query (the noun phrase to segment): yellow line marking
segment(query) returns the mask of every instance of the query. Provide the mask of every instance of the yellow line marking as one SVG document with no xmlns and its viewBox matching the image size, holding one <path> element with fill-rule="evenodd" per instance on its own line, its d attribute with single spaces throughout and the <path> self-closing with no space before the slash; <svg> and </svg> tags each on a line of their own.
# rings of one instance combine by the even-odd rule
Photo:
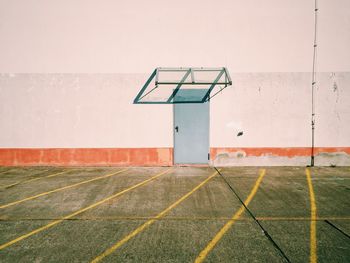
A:
<svg viewBox="0 0 350 263">
<path fill-rule="evenodd" d="M 22 203 L 26 201 L 32 200 L 42 196 L 54 193 L 71 188 L 78 186 L 95 181 L 103 179 L 116 175 L 125 171 L 129 169 L 123 169 L 116 172 L 88 180 L 70 185 L 45 192 L 32 196 L 16 201 L 1 205 L 0 204 L 0 209 L 2 209 L 15 205 Z"/>
<path fill-rule="evenodd" d="M 99 255 L 94 259 L 90 262 L 95 263 L 100 261 L 104 258 L 112 253 L 116 250 L 121 246 L 127 242 L 132 238 L 140 233 L 159 219 L 165 216 L 169 211 L 173 209 L 186 199 L 204 185 L 215 176 L 217 175 L 217 171 L 214 172 L 214 173 L 207 178 L 186 194 L 180 198 L 164 210 L 157 215 L 152 219 L 146 222 L 137 228 L 122 239 L 116 243 Z"/>
<path fill-rule="evenodd" d="M 310 171 L 307 167 L 304 174 L 306 174 L 309 191 L 310 203 L 311 211 L 310 232 L 310 263 L 316 263 L 317 261 L 317 243 L 316 230 L 316 226 L 317 210 L 316 205 L 315 196 L 311 179 L 311 175 Z"/>
<path fill-rule="evenodd" d="M 18 182 L 7 185 L 4 185 L 1 187 L 5 188 L 7 188 L 23 183 L 37 178 L 32 178 L 34 179 L 26 179 L 19 181 Z M 42 173 L 44 173 L 50 170 L 51 169 L 45 169 L 47 170 L 40 171 L 39 174 L 34 174 L 34 176 L 39 175 Z M 33 176 L 33 174 L 28 175 L 31 176 Z"/>
<path fill-rule="evenodd" d="M 35 181 L 46 178 L 50 178 L 55 176 L 69 172 L 69 170 L 65 170 L 67 171 L 64 171 L 48 175 L 49 176 L 44 176 L 30 179 L 21 181 L 11 184 L 3 186 L 1 187 L 6 188 L 7 188 L 20 184 L 27 183 Z M 44 172 L 46 172 L 45 170 Z"/>
<path fill-rule="evenodd" d="M 196 259 L 195 258 L 195 263 L 203 262 L 207 256 L 210 252 L 216 245 L 221 239 L 224 235 L 233 225 L 240 216 L 244 213 L 245 209 L 246 208 L 242 205 L 239 209 L 231 218 L 220 230 L 215 236 L 200 253 Z M 257 191 L 262 180 L 266 173 L 266 169 L 262 169 L 258 178 L 254 186 L 246 200 L 244 202 L 245 206 L 248 206 L 251 201 L 255 195 Z"/>
<path fill-rule="evenodd" d="M 69 219 L 67 220 L 82 221 L 102 221 L 125 220 L 148 220 L 153 219 L 165 221 L 179 220 L 180 221 L 206 221 L 204 220 L 211 221 L 226 221 L 231 220 L 231 217 L 175 217 L 171 216 L 160 218 L 149 216 L 106 216 L 102 217 L 85 217 Z M 12 218 L 5 216 L 0 216 L 0 221 L 34 221 L 47 220 L 45 221 L 53 220 L 57 220 L 62 218 L 52 217 L 24 217 Z M 262 221 L 312 221 L 311 217 L 256 217 L 257 220 Z M 350 220 L 350 217 L 318 217 L 314 220 L 318 221 L 322 221 L 326 220 L 333 221 L 345 221 Z M 235 221 L 253 221 L 253 218 L 244 218 L 241 217 Z"/>
<path fill-rule="evenodd" d="M 5 171 L 0 172 L 0 174 L 2 174 L 12 171 L 14 169 L 10 169 Z"/>
<path fill-rule="evenodd" d="M 46 176 L 48 178 L 54 177 L 58 175 L 70 172 L 72 170 L 67 170 L 60 172 L 56 173 Z"/>
<path fill-rule="evenodd" d="M 108 201 L 124 194 L 134 189 L 144 185 L 153 180 L 168 172 L 170 168 L 154 176 L 135 185 L 123 190 L 112 195 L 84 208 L 77 211 L 62 218 L 54 221 L 42 227 L 36 229 L 26 234 L 21 236 L 1 245 L 0 246 L 0 250 L 1 250 L 10 246 L 16 243 L 33 235 L 43 231 L 56 225 L 64 221 L 80 214 L 98 206 Z"/>
</svg>

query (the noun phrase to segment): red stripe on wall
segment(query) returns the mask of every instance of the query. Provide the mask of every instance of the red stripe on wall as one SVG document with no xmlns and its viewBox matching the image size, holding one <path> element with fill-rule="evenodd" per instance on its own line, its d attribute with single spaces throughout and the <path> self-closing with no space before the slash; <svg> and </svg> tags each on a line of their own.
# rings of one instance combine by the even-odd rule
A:
<svg viewBox="0 0 350 263">
<path fill-rule="evenodd" d="M 214 159 L 217 154 L 224 153 L 233 153 L 240 152 L 245 153 L 245 156 L 253 156 L 257 157 L 262 156 L 273 156 L 288 157 L 307 156 L 311 156 L 311 147 L 291 147 L 281 148 L 265 147 L 260 148 L 211 148 L 211 155 Z M 315 147 L 314 150 L 314 155 L 317 155 L 321 153 L 333 153 L 342 152 L 350 154 L 350 147 Z"/>
<path fill-rule="evenodd" d="M 169 166 L 173 165 L 173 148 L 52 148 L 48 149 L 32 148 L 0 148 L 0 166 L 38 166 L 42 165 L 63 166 L 77 166 L 81 165 L 102 166 Z M 267 147 L 259 148 L 231 148 L 211 148 L 210 151 L 212 161 L 218 154 L 227 153 L 242 153 L 246 156 L 278 156 L 285 157 L 310 156 L 311 152 L 311 148 L 307 147 L 279 148 L 271 148 Z M 315 150 L 315 156 L 321 153 L 343 153 L 350 154 L 350 147 L 317 147 Z"/>
<path fill-rule="evenodd" d="M 22 148 L 18 149 L 6 149 L 2 148 L 0 151 L 0 165 L 7 166 L 22 166 L 26 165 L 30 166 L 37 165 L 69 166 L 88 165 L 101 166 L 105 165 L 128 166 L 169 166 L 173 164 L 173 148 L 70 148 L 37 149 L 37 148 L 26 149 Z"/>
</svg>

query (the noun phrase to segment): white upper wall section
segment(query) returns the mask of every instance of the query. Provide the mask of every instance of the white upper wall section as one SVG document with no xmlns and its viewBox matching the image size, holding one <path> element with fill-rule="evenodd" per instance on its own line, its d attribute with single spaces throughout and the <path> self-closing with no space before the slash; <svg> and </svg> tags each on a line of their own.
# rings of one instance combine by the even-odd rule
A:
<svg viewBox="0 0 350 263">
<path fill-rule="evenodd" d="M 310 73 L 235 73 L 231 75 L 234 80 L 233 86 L 226 89 L 222 94 L 217 96 L 211 101 L 210 132 L 210 147 L 311 147 L 311 78 Z M 315 91 L 315 147 L 350 147 L 350 109 L 349 105 L 350 99 L 350 72 L 345 73 L 321 73 L 317 75 L 317 87 Z M 237 136 L 238 132 L 243 132 L 243 136 Z"/>
<path fill-rule="evenodd" d="M 172 105 L 133 105 L 133 99 L 148 76 L 140 74 L 0 74 L 0 147 L 34 147 L 55 148 L 70 147 L 74 148 L 105 147 L 114 148 L 171 147 L 173 138 L 172 129 Z"/>
<path fill-rule="evenodd" d="M 28 147 L 51 148 L 70 147 L 74 148 L 105 147 L 115 148 L 130 147 L 134 148 L 145 147 L 173 147 L 173 114 L 172 105 L 134 105 L 132 101 L 148 76 L 143 74 L 0 74 L 0 147 L 17 148 Z M 235 73 L 231 75 L 234 80 L 233 85 L 211 100 L 210 111 L 210 147 L 311 147 L 311 102 L 310 73 Z M 315 91 L 316 113 L 315 146 L 320 147 L 350 147 L 350 110 L 349 106 L 350 96 L 350 72 L 345 73 L 318 73 L 318 86 Z M 238 132 L 243 132 L 243 136 L 237 136 Z"/>
<path fill-rule="evenodd" d="M 0 72 L 25 73 L 144 73 L 149 73 L 157 66 L 227 66 L 231 72 L 300 72 L 311 71 L 312 60 L 314 1 L 296 0 L 176 0 L 149 0 L 145 1 L 127 0 L 50 0 L 0 0 Z M 319 0 L 318 71 L 350 71 L 350 0 Z"/>
</svg>

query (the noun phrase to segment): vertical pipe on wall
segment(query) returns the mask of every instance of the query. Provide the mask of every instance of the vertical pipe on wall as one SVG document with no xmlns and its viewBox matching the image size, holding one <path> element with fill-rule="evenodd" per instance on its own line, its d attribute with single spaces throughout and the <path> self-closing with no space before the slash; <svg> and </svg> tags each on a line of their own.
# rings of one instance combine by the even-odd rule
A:
<svg viewBox="0 0 350 263">
<path fill-rule="evenodd" d="M 311 145 L 312 143 L 311 150 L 311 166 L 314 166 L 314 144 L 315 118 L 315 106 L 314 97 L 316 82 L 316 68 L 317 48 L 317 17 L 318 9 L 317 0 L 315 0 L 314 5 L 314 37 L 313 54 L 312 75 L 312 91 L 311 89 L 312 94 L 311 99 L 312 113 L 311 120 L 312 136 L 312 140 Z"/>
</svg>

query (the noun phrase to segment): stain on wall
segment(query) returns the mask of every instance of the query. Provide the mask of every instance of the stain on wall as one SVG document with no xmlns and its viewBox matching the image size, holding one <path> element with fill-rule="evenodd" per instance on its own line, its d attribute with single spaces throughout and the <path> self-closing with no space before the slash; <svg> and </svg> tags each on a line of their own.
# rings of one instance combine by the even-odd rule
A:
<svg viewBox="0 0 350 263">
<path fill-rule="evenodd" d="M 217 166 L 293 166 L 297 166 L 301 165 L 305 166 L 310 164 L 311 148 L 309 147 L 276 148 L 263 147 L 265 148 L 211 148 L 211 164 Z M 314 151 L 315 155 L 315 166 L 350 166 L 350 147 L 316 147 Z"/>
</svg>

